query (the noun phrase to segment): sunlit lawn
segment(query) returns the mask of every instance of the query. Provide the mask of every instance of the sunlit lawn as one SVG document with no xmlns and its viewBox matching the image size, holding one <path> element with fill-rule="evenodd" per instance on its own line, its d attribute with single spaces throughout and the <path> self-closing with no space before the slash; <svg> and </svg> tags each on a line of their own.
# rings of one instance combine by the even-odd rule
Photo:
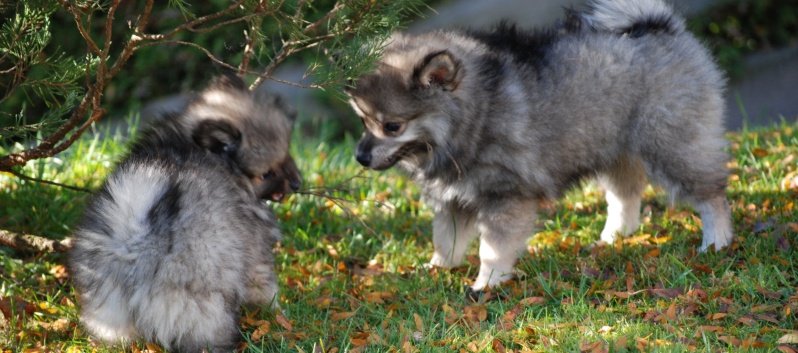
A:
<svg viewBox="0 0 798 353">
<path fill-rule="evenodd" d="M 244 309 L 242 349 L 253 352 L 408 352 L 665 351 L 785 351 L 798 347 L 798 305 L 798 170 L 798 126 L 782 126 L 730 135 L 731 171 L 729 193 L 737 236 L 733 248 L 704 254 L 694 251 L 700 241 L 700 221 L 690 209 L 669 206 L 667 197 L 656 187 L 646 190 L 643 212 L 646 222 L 631 238 L 607 247 L 591 248 L 603 225 L 606 205 L 599 190 L 592 183 L 569 193 L 566 199 L 542 208 L 539 233 L 532 235 L 527 256 L 518 266 L 519 279 L 503 285 L 477 304 L 466 299 L 464 289 L 476 275 L 478 256 L 473 246 L 467 264 L 454 270 L 428 269 L 422 266 L 431 255 L 431 211 L 422 203 L 416 186 L 398 172 L 363 171 L 353 157 L 354 139 L 332 143 L 295 139 L 293 149 L 308 192 L 292 196 L 274 208 L 282 224 L 285 238 L 277 251 L 283 313 L 261 308 Z M 5 318 L 0 322 L 0 348 L 12 351 L 114 351 L 91 343 L 77 322 L 78 310 L 62 254 L 39 254 L 0 247 L 0 304 Z M 89 194 L 0 175 L 0 229 L 58 239 L 70 236 Z M 124 149 L 124 135 L 111 133 L 106 139 L 88 137 L 59 157 L 29 163 L 24 174 L 68 184 L 95 189 Z M 130 351 L 159 350 L 157 346 L 142 343 L 124 347 Z M 792 344 L 779 346 L 779 339 Z"/>
</svg>

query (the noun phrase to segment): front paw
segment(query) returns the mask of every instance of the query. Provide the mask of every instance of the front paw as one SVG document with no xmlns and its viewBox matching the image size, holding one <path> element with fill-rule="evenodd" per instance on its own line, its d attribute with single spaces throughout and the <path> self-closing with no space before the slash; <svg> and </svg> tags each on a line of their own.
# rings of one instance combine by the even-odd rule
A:
<svg viewBox="0 0 798 353">
<path fill-rule="evenodd" d="M 477 290 L 469 286 L 466 286 L 465 291 L 465 297 L 466 301 L 469 301 L 475 303 L 479 303 L 484 297 L 486 292 L 483 290 Z"/>
<path fill-rule="evenodd" d="M 460 265 L 460 261 L 456 261 L 450 256 L 445 256 L 440 254 L 436 252 L 433 255 L 429 263 L 424 266 L 428 268 L 434 267 L 451 268 L 456 267 Z"/>
</svg>

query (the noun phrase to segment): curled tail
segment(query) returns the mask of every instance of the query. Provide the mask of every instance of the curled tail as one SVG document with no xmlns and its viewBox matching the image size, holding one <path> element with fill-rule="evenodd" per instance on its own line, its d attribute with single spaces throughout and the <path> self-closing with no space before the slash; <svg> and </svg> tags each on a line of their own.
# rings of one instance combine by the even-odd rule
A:
<svg viewBox="0 0 798 353">
<path fill-rule="evenodd" d="M 588 10 L 577 15 L 588 28 L 599 31 L 608 31 L 617 33 L 628 34 L 633 37 L 639 37 L 649 33 L 665 33 L 674 35 L 682 33 L 685 29 L 685 23 L 684 19 L 675 14 L 671 6 L 665 0 L 593 0 L 588 3 Z"/>
</svg>

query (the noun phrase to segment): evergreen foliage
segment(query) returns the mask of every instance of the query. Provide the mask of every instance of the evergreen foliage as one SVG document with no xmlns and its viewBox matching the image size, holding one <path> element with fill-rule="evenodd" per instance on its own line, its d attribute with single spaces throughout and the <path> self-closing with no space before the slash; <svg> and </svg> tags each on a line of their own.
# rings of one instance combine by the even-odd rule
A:
<svg viewBox="0 0 798 353">
<path fill-rule="evenodd" d="M 185 0 L 126 2 L 119 0 L 17 0 L 0 4 L 0 144 L 8 148 L 15 142 L 25 141 L 24 147 L 7 149 L 8 154 L 0 156 L 0 171 L 15 173 L 28 161 L 51 156 L 69 147 L 82 133 L 105 115 L 106 110 L 129 106 L 138 101 L 198 87 L 220 71 L 233 71 L 252 82 L 253 87 L 268 79 L 280 65 L 299 57 L 308 64 L 307 80 L 284 83 L 311 88 L 323 88 L 344 83 L 372 69 L 386 40 L 409 16 L 417 14 L 424 0 L 377 1 L 373 0 L 215 0 L 204 2 L 189 2 Z"/>
</svg>

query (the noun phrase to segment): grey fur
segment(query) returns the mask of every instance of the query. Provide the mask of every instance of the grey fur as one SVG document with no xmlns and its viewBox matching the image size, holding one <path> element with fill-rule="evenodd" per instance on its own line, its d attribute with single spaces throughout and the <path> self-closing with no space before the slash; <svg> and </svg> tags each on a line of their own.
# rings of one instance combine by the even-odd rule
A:
<svg viewBox="0 0 798 353">
<path fill-rule="evenodd" d="M 240 337 L 238 326 L 241 303 L 275 306 L 278 287 L 272 250 L 281 235 L 275 217 L 261 198 L 280 198 L 288 184 L 298 186 L 299 173 L 287 151 L 295 113 L 279 99 L 262 92 L 251 93 L 236 77 L 221 77 L 202 92 L 191 97 L 184 108 L 168 111 L 133 143 L 128 154 L 118 165 L 85 211 L 84 219 L 75 234 L 73 247 L 69 255 L 70 271 L 79 295 L 82 323 L 94 337 L 108 344 L 140 339 L 158 343 L 167 349 L 185 352 L 233 352 Z"/>
<path fill-rule="evenodd" d="M 585 12 L 569 11 L 567 21 L 547 29 L 525 32 L 505 23 L 487 31 L 439 31 L 415 35 L 396 34 L 385 49 L 384 58 L 375 71 L 357 80 L 355 87 L 347 89 L 353 108 L 363 119 L 366 130 L 357 147 L 357 160 L 365 166 L 382 171 L 398 163 L 421 187 L 427 203 L 434 207 L 433 238 L 435 249 L 431 265 L 453 267 L 462 261 L 468 242 L 480 235 L 481 268 L 472 289 L 494 286 L 511 277 L 513 264 L 526 249 L 526 241 L 532 233 L 538 200 L 557 197 L 586 177 L 598 176 L 606 188 L 610 214 L 600 240 L 612 242 L 618 233 L 629 234 L 639 226 L 640 200 L 647 177 L 666 188 L 671 198 L 689 203 L 701 213 L 704 227 L 702 250 L 729 245 L 732 239 L 730 213 L 725 197 L 727 178 L 722 96 L 725 81 L 705 47 L 684 30 L 684 22 L 661 0 L 594 0 Z"/>
</svg>

